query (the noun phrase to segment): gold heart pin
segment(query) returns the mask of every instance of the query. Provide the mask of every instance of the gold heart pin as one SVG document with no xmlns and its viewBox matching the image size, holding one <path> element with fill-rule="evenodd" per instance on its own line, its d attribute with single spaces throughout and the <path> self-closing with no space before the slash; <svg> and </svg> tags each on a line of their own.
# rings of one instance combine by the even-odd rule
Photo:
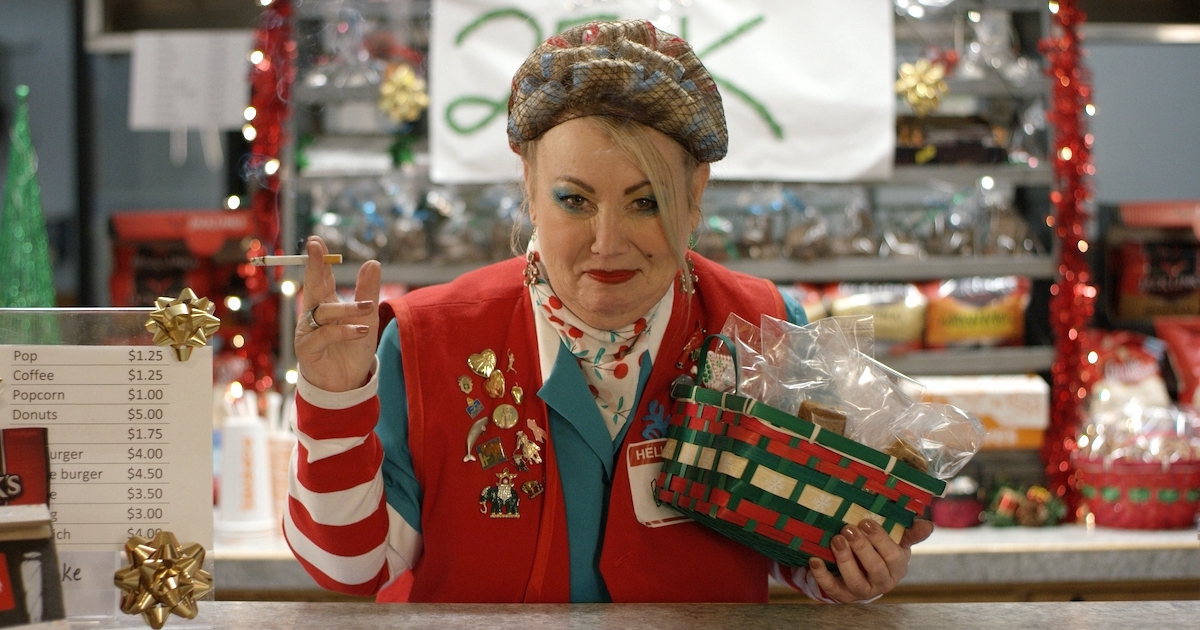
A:
<svg viewBox="0 0 1200 630">
<path fill-rule="evenodd" d="M 468 358 L 468 365 L 472 371 L 483 378 L 487 378 L 494 372 L 497 359 L 495 353 L 490 349 L 486 349 L 479 353 L 473 354 Z"/>
<path fill-rule="evenodd" d="M 523 389 L 519 385 L 515 385 L 511 388 L 511 392 L 513 399 L 516 404 L 521 404 L 523 400 Z"/>
<path fill-rule="evenodd" d="M 490 397 L 495 398 L 499 398 L 503 396 L 505 388 L 505 380 L 502 371 L 493 371 L 484 384 L 485 390 Z"/>
</svg>

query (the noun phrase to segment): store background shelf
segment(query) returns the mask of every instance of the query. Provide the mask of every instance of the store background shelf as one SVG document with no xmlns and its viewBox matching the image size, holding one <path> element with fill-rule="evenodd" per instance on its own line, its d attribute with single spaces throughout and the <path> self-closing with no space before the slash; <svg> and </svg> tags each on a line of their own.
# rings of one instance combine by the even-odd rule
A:
<svg viewBox="0 0 1200 630">
<path fill-rule="evenodd" d="M 742 260 L 725 263 L 731 269 L 780 283 L 801 282 L 825 282 L 851 279 L 864 282 L 930 280 L 971 276 L 995 276 L 1016 275 L 1039 279 L 1050 279 L 1054 277 L 1056 262 L 1051 256 L 990 256 L 972 257 L 936 256 L 923 259 L 839 258 L 805 262 L 782 260 Z M 418 286 L 449 282 L 463 273 L 479 268 L 485 263 L 442 265 L 417 263 L 413 264 L 387 264 L 382 266 L 382 282 Z M 342 285 L 352 285 L 357 275 L 357 265 L 343 265 L 334 268 L 335 280 Z"/>
<path fill-rule="evenodd" d="M 1013 347 L 915 351 L 901 355 L 888 355 L 876 357 L 882 362 L 903 374 L 936 376 L 951 375 L 1020 374 L 1048 372 L 1053 361 L 1054 349 L 1049 346 L 1031 346 L 1027 347 Z"/>
</svg>

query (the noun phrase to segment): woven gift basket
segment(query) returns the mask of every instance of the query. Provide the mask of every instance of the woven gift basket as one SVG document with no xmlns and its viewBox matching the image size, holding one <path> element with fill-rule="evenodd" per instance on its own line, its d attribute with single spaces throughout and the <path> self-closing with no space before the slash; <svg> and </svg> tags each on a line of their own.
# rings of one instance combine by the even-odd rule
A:
<svg viewBox="0 0 1200 630">
<path fill-rule="evenodd" d="M 896 542 L 917 517 L 923 514 L 934 496 L 941 496 L 947 483 L 921 472 L 901 460 L 750 398 L 680 382 L 671 388 L 676 402 L 667 430 L 663 452 L 664 466 L 654 487 L 657 502 L 669 504 L 699 522 L 788 566 L 801 566 L 815 555 L 836 567 L 829 542 L 847 524 L 856 525 L 866 518 L 875 519 Z M 718 338 L 732 351 L 734 344 L 721 335 L 708 336 L 701 350 L 698 374 L 705 374 L 709 346 Z"/>
<path fill-rule="evenodd" d="M 1193 527 L 1200 502 L 1200 461 L 1170 463 L 1106 461 L 1099 459 L 1077 457 L 1074 461 L 1078 470 L 1080 489 L 1093 515 L 1095 525 L 1137 529 L 1171 529 Z"/>
</svg>

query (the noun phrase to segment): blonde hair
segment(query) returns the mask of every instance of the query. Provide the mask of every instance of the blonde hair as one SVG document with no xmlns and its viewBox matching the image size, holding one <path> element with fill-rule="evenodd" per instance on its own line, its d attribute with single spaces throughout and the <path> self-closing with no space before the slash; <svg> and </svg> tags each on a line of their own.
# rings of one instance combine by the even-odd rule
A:
<svg viewBox="0 0 1200 630">
<path fill-rule="evenodd" d="M 681 161 L 672 166 L 670 156 L 666 155 L 654 144 L 650 127 L 629 119 L 606 116 L 591 116 L 586 119 L 608 136 L 619 150 L 644 173 L 649 181 L 659 207 L 658 218 L 666 236 L 674 260 L 681 271 L 683 289 L 687 294 L 693 290 L 692 275 L 687 269 L 686 240 L 691 230 L 690 223 L 692 212 L 700 214 L 700 199 L 693 197 L 691 183 L 700 162 L 681 146 L 678 153 Z M 520 156 L 533 167 L 540 137 L 523 143 L 520 147 Z M 532 194 L 532 182 L 526 181 L 523 209 L 527 214 Z M 514 231 L 514 248 L 523 245 L 515 242 L 516 235 Z"/>
</svg>

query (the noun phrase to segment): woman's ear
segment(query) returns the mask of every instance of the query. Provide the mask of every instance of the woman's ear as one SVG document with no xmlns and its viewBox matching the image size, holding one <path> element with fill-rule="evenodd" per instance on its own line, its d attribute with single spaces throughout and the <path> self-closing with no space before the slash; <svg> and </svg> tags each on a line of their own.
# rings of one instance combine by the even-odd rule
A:
<svg viewBox="0 0 1200 630">
<path fill-rule="evenodd" d="M 689 213 L 690 233 L 695 231 L 701 218 L 700 203 L 710 177 L 710 164 L 706 162 L 702 162 L 694 169 L 692 177 L 690 199 L 696 201 L 689 209 Z"/>
</svg>

